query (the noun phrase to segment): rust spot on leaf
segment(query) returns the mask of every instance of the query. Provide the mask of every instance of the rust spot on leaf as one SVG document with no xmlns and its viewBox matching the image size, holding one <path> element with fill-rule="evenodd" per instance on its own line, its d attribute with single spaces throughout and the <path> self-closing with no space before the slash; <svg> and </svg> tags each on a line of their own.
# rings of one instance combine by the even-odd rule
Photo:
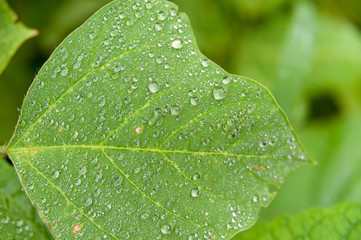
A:
<svg viewBox="0 0 361 240">
<path fill-rule="evenodd" d="M 134 132 L 138 134 L 142 132 L 142 127 L 138 126 L 134 129 Z"/>
<path fill-rule="evenodd" d="M 268 168 L 262 165 L 255 164 L 255 169 L 258 170 L 268 170 Z"/>
<path fill-rule="evenodd" d="M 73 227 L 72 233 L 75 234 L 81 231 L 82 229 L 82 228 L 79 224 L 75 224 Z"/>
</svg>

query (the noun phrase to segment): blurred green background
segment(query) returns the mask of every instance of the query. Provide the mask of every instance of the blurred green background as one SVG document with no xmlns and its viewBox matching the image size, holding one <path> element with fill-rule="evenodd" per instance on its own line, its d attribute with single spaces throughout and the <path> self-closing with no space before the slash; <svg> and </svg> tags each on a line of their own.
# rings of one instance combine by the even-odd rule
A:
<svg viewBox="0 0 361 240">
<path fill-rule="evenodd" d="M 318 164 L 300 170 L 292 174 L 281 187 L 275 200 L 268 208 L 261 211 L 261 220 L 270 220 L 279 215 L 295 213 L 313 206 L 322 206 L 327 207 L 342 201 L 352 200 L 361 202 L 361 31 L 361 0 L 315 0 L 311 1 L 291 0 L 172 0 L 189 16 L 200 49 L 204 54 L 229 72 L 253 78 L 268 87 L 287 114 L 306 149 Z M 27 41 L 18 51 L 0 78 L 0 145 L 8 143 L 14 129 L 24 96 L 35 75 L 57 45 L 71 32 L 109 0 L 8 0 L 9 4 L 27 26 L 38 30 L 40 35 Z"/>
</svg>

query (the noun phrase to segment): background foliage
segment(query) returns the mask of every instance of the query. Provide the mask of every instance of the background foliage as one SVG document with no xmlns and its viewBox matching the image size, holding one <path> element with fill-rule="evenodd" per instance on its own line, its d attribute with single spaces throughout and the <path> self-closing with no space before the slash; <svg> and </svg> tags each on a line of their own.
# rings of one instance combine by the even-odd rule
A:
<svg viewBox="0 0 361 240">
<path fill-rule="evenodd" d="M 361 42 L 361 2 L 357 0 L 320 0 L 308 1 L 286 0 L 196 0 L 174 0 L 182 12 L 186 12 L 190 18 L 200 48 L 203 53 L 229 72 L 253 78 L 262 83 L 270 89 L 286 112 L 309 153 L 320 164 L 305 168 L 291 175 L 282 187 L 275 200 L 268 208 L 261 211 L 261 220 L 270 220 L 287 213 L 293 214 L 313 206 L 327 207 L 342 201 L 360 201 L 361 174 L 361 150 L 359 146 L 361 138 Z M 34 0 L 9 0 L 8 3 L 26 25 L 39 31 L 39 36 L 29 40 L 23 45 L 0 77 L 0 145 L 8 142 L 14 129 L 23 98 L 35 75 L 57 45 L 72 31 L 109 0 L 64 0 L 60 1 Z"/>
</svg>

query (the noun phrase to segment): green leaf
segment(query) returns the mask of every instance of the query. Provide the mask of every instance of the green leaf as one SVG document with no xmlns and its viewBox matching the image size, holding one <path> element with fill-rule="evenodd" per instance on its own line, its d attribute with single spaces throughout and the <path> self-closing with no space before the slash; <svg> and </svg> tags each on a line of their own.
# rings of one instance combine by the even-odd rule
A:
<svg viewBox="0 0 361 240">
<path fill-rule="evenodd" d="M 293 214 L 304 210 L 314 206 L 323 206 L 325 207 L 346 201 L 356 201 L 360 202 L 361 196 L 360 188 L 361 184 L 361 150 L 358 146 L 361 141 L 361 115 L 358 116 L 341 118 L 328 122 L 323 121 L 316 124 L 308 125 L 302 132 L 300 136 L 309 152 L 318 163 L 317 166 L 304 168 L 289 177 L 280 190 L 274 202 L 266 209 L 261 214 L 264 219 L 273 219 L 277 216 L 285 214 Z M 295 200 L 290 201 L 291 198 Z"/>
<path fill-rule="evenodd" d="M 330 93 L 335 97 L 337 105 L 342 106 L 346 112 L 354 112 L 360 110 L 359 86 L 361 75 L 361 36 L 359 29 L 346 19 L 328 15 L 322 12 L 313 12 L 312 7 L 304 8 L 303 15 L 299 14 L 297 19 L 295 14 L 301 9 L 297 7 L 310 5 L 310 2 L 299 1 L 295 6 L 294 13 L 291 17 L 285 14 L 263 24 L 248 30 L 239 44 L 239 48 L 234 55 L 233 64 L 234 71 L 256 79 L 267 86 L 274 92 L 282 107 L 281 98 L 286 99 L 282 101 L 287 104 L 287 99 L 297 98 L 292 101 L 303 101 L 305 109 L 309 105 L 310 99 L 318 94 Z M 286 75 L 290 76 L 286 82 L 295 84 L 295 86 L 284 89 L 279 81 L 279 74 L 282 69 L 286 70 Z M 291 120 L 306 118 L 307 114 L 299 115 L 304 110 L 297 107 L 297 103 L 295 108 L 287 107 L 300 116 L 285 112 L 291 116 Z M 294 38 L 290 33 L 297 31 L 300 25 L 304 35 Z M 300 49 L 307 49 L 303 54 L 297 53 Z M 281 63 L 287 63 L 283 67 Z"/>
<path fill-rule="evenodd" d="M 0 75 L 10 60 L 13 55 L 14 55 L 16 51 L 24 41 L 36 35 L 37 35 L 37 31 L 26 28 L 22 23 L 14 23 L 17 17 L 11 10 L 7 4 L 5 0 L 0 0 Z"/>
<path fill-rule="evenodd" d="M 305 80 L 311 72 L 313 63 L 312 61 L 315 35 L 317 28 L 316 10 L 314 6 L 311 2 L 307 2 L 301 1 L 295 5 L 286 37 L 284 41 L 277 70 L 277 76 L 275 80 L 275 96 L 277 96 L 278 101 L 287 114 L 293 115 L 294 111 L 300 110 L 294 107 L 301 98 L 303 94 L 304 84 Z"/>
<path fill-rule="evenodd" d="M 343 203 L 327 209 L 314 208 L 298 214 L 295 216 L 286 216 L 280 217 L 269 223 L 257 223 L 251 230 L 239 234 L 232 239 L 237 240 L 250 240 L 255 239 L 259 240 L 286 239 L 307 239 L 311 240 L 328 239 L 341 239 L 356 240 L 360 238 L 361 232 L 361 203 Z"/>
<path fill-rule="evenodd" d="M 35 209 L 31 204 L 22 189 L 21 185 L 13 167 L 8 164 L 5 160 L 0 158 L 0 239 L 52 239 L 50 232 L 39 217 Z"/>
<path fill-rule="evenodd" d="M 56 237 L 67 239 L 82 237 L 86 239 L 110 238 L 115 239 L 156 239 L 229 238 L 237 232 L 247 229 L 255 222 L 260 208 L 268 205 L 276 193 L 269 190 L 269 184 L 279 186 L 291 171 L 310 163 L 287 120 L 283 112 L 266 89 L 254 81 L 227 73 L 200 53 L 196 45 L 188 18 L 183 14 L 178 14 L 176 5 L 163 0 L 145 1 L 128 0 L 113 2 L 100 10 L 62 43 L 39 72 L 27 95 L 16 131 L 8 148 L 8 152 L 31 199 L 37 206 L 40 216 L 51 226 L 51 230 Z"/>
</svg>

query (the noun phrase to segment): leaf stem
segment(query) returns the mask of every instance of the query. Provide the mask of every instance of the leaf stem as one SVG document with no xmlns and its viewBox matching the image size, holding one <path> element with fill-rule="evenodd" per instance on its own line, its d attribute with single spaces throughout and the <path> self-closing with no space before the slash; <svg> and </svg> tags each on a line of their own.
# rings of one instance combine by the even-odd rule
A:
<svg viewBox="0 0 361 240">
<path fill-rule="evenodd" d="M 7 155 L 7 150 L 6 146 L 0 146 L 0 158 L 5 158 L 8 154 Z"/>
</svg>

